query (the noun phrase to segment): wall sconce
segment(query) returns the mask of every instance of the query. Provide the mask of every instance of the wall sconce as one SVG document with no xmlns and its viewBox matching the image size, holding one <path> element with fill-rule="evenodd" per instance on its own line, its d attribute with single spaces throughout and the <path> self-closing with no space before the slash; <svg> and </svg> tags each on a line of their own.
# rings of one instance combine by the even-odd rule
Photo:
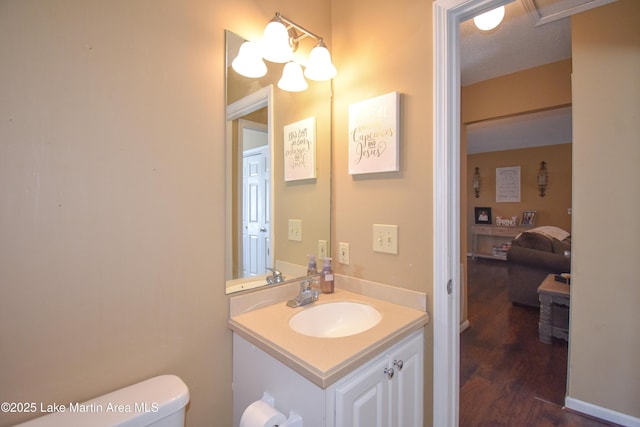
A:
<svg viewBox="0 0 640 427">
<path fill-rule="evenodd" d="M 505 9 L 504 5 L 474 17 L 474 22 L 477 28 L 483 31 L 487 31 L 491 30 L 495 28 L 500 24 L 504 17 L 505 13 Z"/>
<path fill-rule="evenodd" d="M 546 166 L 546 162 L 542 161 L 540 164 L 540 168 L 538 172 L 537 179 L 537 181 L 539 189 L 539 193 L 540 197 L 544 197 L 546 193 L 546 189 L 548 182 L 548 172 Z"/>
<path fill-rule="evenodd" d="M 263 60 L 278 63 L 285 63 L 282 76 L 278 83 L 278 87 L 284 90 L 296 92 L 305 90 L 308 86 L 305 77 L 311 80 L 324 81 L 332 79 L 337 73 L 329 52 L 321 37 L 311 32 L 276 12 L 275 16 L 266 26 L 262 39 L 258 43 L 248 41 L 242 44 L 238 56 L 232 61 L 232 68 L 241 75 L 252 78 L 258 78 L 266 75 L 266 66 Z M 301 65 L 293 60 L 293 54 L 297 49 L 299 41 L 307 37 L 311 37 L 318 41 L 310 54 L 303 74 Z"/>
<path fill-rule="evenodd" d="M 473 187 L 475 195 L 475 199 L 479 197 L 480 185 L 480 178 L 479 167 L 475 166 L 475 171 L 473 177 Z"/>
</svg>

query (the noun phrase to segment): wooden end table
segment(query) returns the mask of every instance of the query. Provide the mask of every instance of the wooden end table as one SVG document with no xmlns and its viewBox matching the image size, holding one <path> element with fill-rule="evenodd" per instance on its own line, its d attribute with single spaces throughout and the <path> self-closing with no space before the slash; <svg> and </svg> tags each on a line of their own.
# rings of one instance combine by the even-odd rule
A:
<svg viewBox="0 0 640 427">
<path fill-rule="evenodd" d="M 554 318 L 554 305 L 570 307 L 570 285 L 555 280 L 554 274 L 549 274 L 538 288 L 539 299 L 540 303 L 539 328 L 539 337 L 540 341 L 546 344 L 551 344 L 553 337 L 560 338 L 568 341 L 569 332 L 567 322 Z"/>
</svg>

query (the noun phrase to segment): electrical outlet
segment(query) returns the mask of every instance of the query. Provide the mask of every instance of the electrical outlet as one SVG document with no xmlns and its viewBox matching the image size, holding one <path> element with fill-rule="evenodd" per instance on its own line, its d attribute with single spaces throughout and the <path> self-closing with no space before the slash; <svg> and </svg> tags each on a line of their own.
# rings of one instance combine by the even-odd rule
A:
<svg viewBox="0 0 640 427">
<path fill-rule="evenodd" d="M 326 240 L 319 240 L 318 245 L 318 259 L 320 260 L 324 260 L 324 258 L 328 257 L 328 245 Z"/>
<path fill-rule="evenodd" d="M 341 264 L 348 265 L 350 260 L 349 249 L 349 243 L 345 243 L 341 242 L 339 244 L 339 263 Z"/>
<path fill-rule="evenodd" d="M 398 254 L 398 225 L 393 225 L 373 224 L 373 251 L 392 254 Z"/>
<path fill-rule="evenodd" d="M 294 219 L 288 219 L 288 239 L 294 241 L 302 241 L 302 220 Z"/>
</svg>

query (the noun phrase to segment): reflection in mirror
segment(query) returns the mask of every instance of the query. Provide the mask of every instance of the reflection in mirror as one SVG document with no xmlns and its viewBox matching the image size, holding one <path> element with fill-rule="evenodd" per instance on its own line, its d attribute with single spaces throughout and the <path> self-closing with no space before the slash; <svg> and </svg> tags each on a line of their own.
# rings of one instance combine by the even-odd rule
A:
<svg viewBox="0 0 640 427">
<path fill-rule="evenodd" d="M 239 75 L 230 67 L 244 38 L 226 30 L 226 121 L 226 163 L 227 167 L 226 202 L 226 293 L 248 289 L 267 284 L 266 276 L 271 274 L 268 268 L 274 268 L 282 272 L 286 280 L 305 275 L 309 255 L 319 256 L 319 245 L 324 242 L 324 247 L 329 248 L 330 226 L 330 170 L 331 82 L 310 82 L 308 90 L 298 93 L 285 92 L 275 87 L 284 65 L 267 62 L 268 72 L 264 77 L 253 79 Z M 284 126 L 314 117 L 316 123 L 315 154 L 316 173 L 314 178 L 284 181 L 285 149 Z M 300 231 L 290 232 L 290 224 L 301 224 Z"/>
</svg>

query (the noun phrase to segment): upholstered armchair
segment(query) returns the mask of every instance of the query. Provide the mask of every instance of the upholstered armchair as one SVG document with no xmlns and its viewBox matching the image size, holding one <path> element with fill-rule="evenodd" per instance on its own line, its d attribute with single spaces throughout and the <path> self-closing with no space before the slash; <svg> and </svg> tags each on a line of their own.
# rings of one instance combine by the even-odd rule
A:
<svg viewBox="0 0 640 427">
<path fill-rule="evenodd" d="M 569 273 L 571 265 L 570 251 L 571 247 L 570 237 L 568 233 L 555 227 L 543 227 L 535 229 L 522 233 L 513 240 L 510 248 L 507 253 L 509 298 L 511 303 L 535 307 L 539 307 L 537 289 L 544 279 L 550 274 Z M 562 236 L 562 240 L 557 238 Z"/>
</svg>

